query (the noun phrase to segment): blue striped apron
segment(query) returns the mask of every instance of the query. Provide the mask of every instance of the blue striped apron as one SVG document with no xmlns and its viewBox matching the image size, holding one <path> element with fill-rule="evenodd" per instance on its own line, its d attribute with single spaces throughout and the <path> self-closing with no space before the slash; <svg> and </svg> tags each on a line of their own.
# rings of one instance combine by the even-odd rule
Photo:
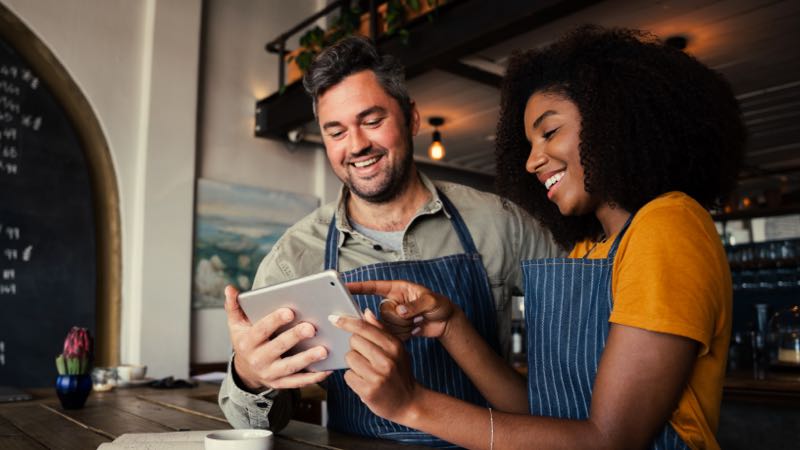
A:
<svg viewBox="0 0 800 450">
<path fill-rule="evenodd" d="M 386 262 L 367 265 L 343 273 L 342 277 L 346 282 L 376 280 L 405 280 L 426 286 L 432 290 L 447 296 L 462 309 L 481 335 L 495 350 L 499 348 L 496 329 L 496 313 L 486 271 L 471 236 L 461 216 L 446 196 L 439 192 L 443 206 L 450 215 L 452 224 L 466 253 L 446 256 L 429 260 Z M 344 370 L 337 370 L 328 379 L 328 407 L 329 427 L 338 431 L 399 441 L 407 443 L 437 447 L 456 447 L 450 443 L 425 433 L 406 427 L 376 416 L 369 410 L 346 384 L 343 377 Z M 411 357 L 413 375 L 419 383 L 430 389 L 482 406 L 488 405 L 477 389 L 436 339 L 418 339 L 409 339 L 404 345 Z M 338 269 L 338 232 L 335 226 L 336 220 L 334 216 L 329 229 L 326 244 L 325 269 Z M 381 297 L 373 295 L 356 295 L 355 299 L 362 310 L 367 307 L 379 315 Z"/>
<path fill-rule="evenodd" d="M 609 319 L 612 308 L 611 283 L 614 257 L 621 239 L 632 219 L 633 214 L 614 241 L 606 259 L 570 258 L 550 258 L 522 261 L 525 290 L 525 315 L 528 350 L 528 393 L 531 415 L 573 419 L 588 419 L 593 386 L 599 362 L 609 332 Z M 689 449 L 668 422 L 652 444 L 651 449 Z"/>
</svg>

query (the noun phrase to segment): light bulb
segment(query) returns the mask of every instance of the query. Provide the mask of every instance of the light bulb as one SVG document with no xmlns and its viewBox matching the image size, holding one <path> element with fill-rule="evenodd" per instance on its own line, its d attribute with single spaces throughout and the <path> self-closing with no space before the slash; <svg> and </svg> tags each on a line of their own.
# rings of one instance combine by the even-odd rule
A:
<svg viewBox="0 0 800 450">
<path fill-rule="evenodd" d="M 429 147 L 428 151 L 430 159 L 436 160 L 440 160 L 444 157 L 445 153 L 445 149 L 443 145 L 438 141 L 434 141 Z"/>
</svg>

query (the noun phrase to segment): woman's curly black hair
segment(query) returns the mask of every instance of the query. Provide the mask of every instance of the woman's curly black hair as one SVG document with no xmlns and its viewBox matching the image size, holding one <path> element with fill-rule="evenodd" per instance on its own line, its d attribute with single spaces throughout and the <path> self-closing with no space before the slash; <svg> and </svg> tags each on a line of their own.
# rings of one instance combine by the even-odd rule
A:
<svg viewBox="0 0 800 450">
<path fill-rule="evenodd" d="M 734 189 L 743 154 L 746 135 L 738 104 L 727 81 L 720 75 L 680 50 L 665 45 L 647 33 L 626 29 L 606 29 L 595 26 L 582 26 L 545 48 L 513 53 L 502 86 L 501 109 L 496 136 L 497 182 L 499 192 L 524 207 L 552 232 L 556 242 L 567 248 L 584 239 L 598 237 L 603 230 L 594 214 L 574 217 L 561 216 L 556 205 L 548 200 L 544 186 L 524 168 L 531 148 L 525 134 L 523 119 L 527 101 L 536 92 L 558 93 L 576 104 L 581 116 L 580 158 L 585 174 L 585 190 L 632 213 L 661 194 L 671 191 L 682 191 L 709 209 L 723 199 Z"/>
</svg>

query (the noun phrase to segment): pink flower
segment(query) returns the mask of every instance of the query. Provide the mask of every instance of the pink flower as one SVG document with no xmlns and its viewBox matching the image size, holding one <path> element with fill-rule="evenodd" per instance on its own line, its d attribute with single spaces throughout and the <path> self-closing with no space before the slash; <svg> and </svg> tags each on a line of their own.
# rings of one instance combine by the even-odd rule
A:
<svg viewBox="0 0 800 450">
<path fill-rule="evenodd" d="M 64 342 L 64 347 L 63 354 L 65 358 L 80 358 L 91 355 L 92 349 L 92 345 L 91 338 L 87 329 L 79 327 L 72 327 L 67 336 Z"/>
<path fill-rule="evenodd" d="M 56 358 L 56 367 L 60 375 L 73 375 L 86 374 L 91 370 L 92 356 L 92 339 L 87 329 L 80 327 L 72 327 L 64 341 L 63 353 Z"/>
</svg>

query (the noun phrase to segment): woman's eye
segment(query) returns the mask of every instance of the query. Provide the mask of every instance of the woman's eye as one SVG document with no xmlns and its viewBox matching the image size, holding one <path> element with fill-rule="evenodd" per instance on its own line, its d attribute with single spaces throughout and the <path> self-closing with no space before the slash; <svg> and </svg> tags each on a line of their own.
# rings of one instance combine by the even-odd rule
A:
<svg viewBox="0 0 800 450">
<path fill-rule="evenodd" d="M 553 135 L 557 132 L 559 128 L 555 128 L 555 129 L 543 133 L 543 138 L 546 140 L 550 140 Z"/>
</svg>

